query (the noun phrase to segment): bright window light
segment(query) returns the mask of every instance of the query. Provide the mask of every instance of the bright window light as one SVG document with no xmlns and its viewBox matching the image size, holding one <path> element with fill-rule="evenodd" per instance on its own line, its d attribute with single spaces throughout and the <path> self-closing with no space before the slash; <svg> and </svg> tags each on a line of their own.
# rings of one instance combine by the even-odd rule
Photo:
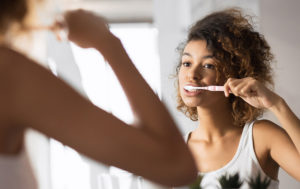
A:
<svg viewBox="0 0 300 189">
<path fill-rule="evenodd" d="M 140 188 L 140 179 L 125 171 L 112 167 L 105 173 L 91 171 L 93 164 L 87 164 L 76 151 L 64 146 L 55 140 L 51 140 L 50 144 L 52 179 L 53 189 L 99 189 L 103 188 L 107 189 L 111 188 L 116 189 L 128 189 L 133 187 Z M 80 71 L 83 86 L 88 97 L 94 104 L 111 113 L 128 124 L 133 122 L 133 115 L 125 95 L 115 75 L 109 65 L 97 51 L 92 49 L 82 49 L 71 43 L 73 54 Z M 137 68 L 156 94 L 160 95 L 160 70 L 157 45 L 157 31 L 151 24 L 115 24 L 111 26 L 111 31 L 120 38 L 127 52 Z M 96 180 L 97 184 L 94 184 L 92 180 Z"/>
</svg>

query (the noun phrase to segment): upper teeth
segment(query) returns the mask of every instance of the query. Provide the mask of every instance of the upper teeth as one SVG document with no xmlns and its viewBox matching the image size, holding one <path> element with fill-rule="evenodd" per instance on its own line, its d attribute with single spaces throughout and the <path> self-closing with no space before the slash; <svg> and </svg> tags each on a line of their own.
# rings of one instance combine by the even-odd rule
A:
<svg viewBox="0 0 300 189">
<path fill-rule="evenodd" d="M 196 89 L 192 86 L 186 86 L 183 88 L 189 91 L 197 91 L 199 89 Z"/>
</svg>

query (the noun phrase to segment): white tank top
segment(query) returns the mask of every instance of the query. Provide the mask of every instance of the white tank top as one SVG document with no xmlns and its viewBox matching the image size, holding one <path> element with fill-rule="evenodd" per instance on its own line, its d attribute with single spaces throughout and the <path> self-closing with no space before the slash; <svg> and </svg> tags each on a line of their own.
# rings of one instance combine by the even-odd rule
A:
<svg viewBox="0 0 300 189">
<path fill-rule="evenodd" d="M 252 130 L 254 121 L 251 123 L 246 123 L 243 129 L 242 135 L 239 144 L 238 148 L 232 160 L 223 167 L 217 170 L 209 172 L 203 173 L 199 172 L 199 175 L 203 176 L 200 186 L 205 189 L 210 189 L 221 188 L 221 187 L 217 179 L 226 174 L 229 175 L 233 175 L 239 172 L 240 180 L 244 181 L 241 187 L 243 189 L 250 189 L 248 182 L 251 178 L 254 179 L 260 174 L 261 180 L 270 179 L 271 181 L 268 189 L 279 189 L 279 182 L 268 177 L 264 172 L 260 166 L 254 151 Z M 186 143 L 190 134 L 189 132 L 185 137 Z M 183 188 L 188 188 L 186 187 L 180 187 Z"/>
<path fill-rule="evenodd" d="M 34 176 L 26 151 L 25 147 L 23 147 L 19 154 L 15 155 L 0 155 L 0 188 L 7 189 L 37 189 L 37 182 Z"/>
</svg>

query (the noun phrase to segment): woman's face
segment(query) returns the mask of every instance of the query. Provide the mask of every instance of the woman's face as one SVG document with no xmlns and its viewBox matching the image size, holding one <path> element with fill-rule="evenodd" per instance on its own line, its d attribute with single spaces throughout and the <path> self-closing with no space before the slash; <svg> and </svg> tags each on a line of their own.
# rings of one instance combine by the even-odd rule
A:
<svg viewBox="0 0 300 189">
<path fill-rule="evenodd" d="M 223 103 L 225 97 L 223 92 L 215 92 L 203 90 L 189 91 L 185 90 L 183 86 L 198 86 L 200 87 L 205 86 L 216 85 L 217 70 L 216 69 L 216 63 L 211 52 L 206 48 L 206 41 L 202 40 L 195 40 L 189 42 L 185 47 L 181 59 L 181 64 L 179 72 L 179 87 L 180 95 L 186 105 L 190 107 L 205 106 L 213 106 L 222 99 Z"/>
</svg>

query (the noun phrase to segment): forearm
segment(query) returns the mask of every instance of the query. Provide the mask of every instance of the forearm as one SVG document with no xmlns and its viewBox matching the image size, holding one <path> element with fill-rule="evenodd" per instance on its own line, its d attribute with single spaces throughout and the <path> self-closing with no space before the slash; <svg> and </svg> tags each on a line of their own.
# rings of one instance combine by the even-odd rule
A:
<svg viewBox="0 0 300 189">
<path fill-rule="evenodd" d="M 291 138 L 297 149 L 300 154 L 300 121 L 299 119 L 290 108 L 283 98 L 279 98 L 278 102 L 273 106 L 270 109 L 270 111 L 274 113 L 277 118 L 282 126 L 286 131 Z"/>
<path fill-rule="evenodd" d="M 175 131 L 174 123 L 170 115 L 166 109 L 135 67 L 128 56 L 123 47 L 119 39 L 112 37 L 109 42 L 107 46 L 102 44 L 96 47 L 110 64 L 117 76 L 125 92 L 136 117 L 137 117 L 138 121 L 147 131 L 154 132 L 155 135 L 160 135 L 165 137 L 167 135 L 175 135 L 175 136 L 180 134 L 177 130 Z M 174 131 L 177 133 L 176 135 Z"/>
<path fill-rule="evenodd" d="M 159 136 L 161 140 L 167 138 L 165 141 L 175 142 L 171 139 L 180 140 L 180 134 L 178 130 L 175 126 L 174 122 L 166 109 L 148 85 L 134 66 L 124 49 L 119 39 L 114 36 L 109 30 L 106 23 L 103 18 L 97 16 L 89 12 L 83 11 L 79 11 L 69 12 L 65 17 L 69 30 L 69 39 L 71 40 L 80 46 L 86 48 L 95 48 L 100 52 L 109 63 L 116 74 L 123 88 L 136 117 L 138 125 L 145 130 L 147 134 L 153 134 Z M 183 139 L 181 143 L 184 143 Z"/>
<path fill-rule="evenodd" d="M 131 127 L 127 127 L 125 123 L 117 119 L 112 115 L 96 107 L 77 93 L 70 87 L 40 66 L 26 59 L 17 59 L 13 62 L 10 62 L 12 66 L 4 77 L 4 81 L 10 84 L 3 94 L 2 99 L 7 95 L 3 109 L 8 110 L 13 110 L 7 112 L 5 125 L 19 125 L 23 127 L 29 126 L 57 140 L 94 159 L 104 163 L 122 168 L 160 183 L 169 185 L 176 184 L 184 184 L 192 179 L 196 176 L 196 169 L 191 155 L 183 142 L 171 143 L 162 142 L 142 130 Z"/>
</svg>

